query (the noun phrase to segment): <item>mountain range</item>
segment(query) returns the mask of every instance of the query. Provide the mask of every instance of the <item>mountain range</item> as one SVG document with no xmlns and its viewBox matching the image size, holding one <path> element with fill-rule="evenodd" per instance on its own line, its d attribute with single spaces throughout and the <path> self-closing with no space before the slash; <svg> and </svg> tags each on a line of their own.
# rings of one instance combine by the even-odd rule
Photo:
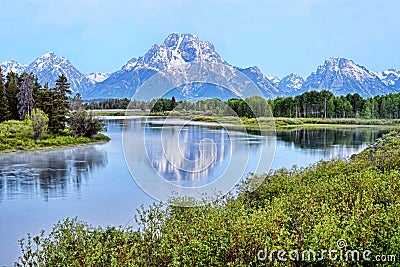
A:
<svg viewBox="0 0 400 267">
<path fill-rule="evenodd" d="M 210 74 L 215 81 L 217 76 L 230 81 L 232 88 L 225 88 L 201 82 L 175 88 L 172 92 L 178 99 L 188 99 L 200 97 L 217 97 L 223 99 L 234 97 L 247 97 L 250 93 L 240 89 L 244 80 L 239 76 L 246 75 L 256 86 L 265 98 L 274 98 L 278 96 L 294 96 L 310 90 L 328 90 L 337 95 L 345 95 L 349 93 L 358 93 L 364 97 L 400 92 L 400 70 L 391 69 L 380 72 L 371 71 L 349 59 L 336 57 L 328 59 L 306 78 L 294 73 L 288 75 L 282 78 L 264 75 L 258 67 L 241 68 L 231 65 L 218 54 L 211 43 L 202 41 L 195 35 L 187 34 L 171 33 L 162 44 L 154 44 L 142 57 L 130 59 L 120 70 L 110 73 L 98 73 L 83 74 L 66 58 L 57 56 L 52 51 L 41 56 L 28 65 L 21 64 L 13 60 L 2 62 L 0 66 L 5 74 L 11 71 L 18 73 L 26 72 L 35 74 L 41 84 L 48 83 L 51 88 L 60 74 L 64 74 L 70 83 L 74 94 L 79 92 L 84 99 L 131 98 L 138 87 L 153 76 L 189 63 L 204 64 L 211 67 Z M 183 76 L 178 72 L 173 78 L 177 81 L 181 81 Z"/>
</svg>

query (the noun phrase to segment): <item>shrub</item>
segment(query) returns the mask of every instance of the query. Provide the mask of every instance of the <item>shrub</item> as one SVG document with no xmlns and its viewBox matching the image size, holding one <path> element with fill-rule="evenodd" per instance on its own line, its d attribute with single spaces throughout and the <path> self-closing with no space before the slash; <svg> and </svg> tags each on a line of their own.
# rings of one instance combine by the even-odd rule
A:
<svg viewBox="0 0 400 267">
<path fill-rule="evenodd" d="M 105 125 L 103 121 L 99 119 L 94 118 L 92 114 L 82 109 L 71 114 L 70 121 L 69 119 L 70 128 L 72 131 L 75 137 L 87 137 L 92 138 L 100 131 L 104 130 Z"/>
<path fill-rule="evenodd" d="M 32 120 L 31 126 L 32 124 L 33 138 L 36 140 L 41 140 L 45 132 L 47 131 L 48 123 L 49 120 L 48 117 L 44 112 L 39 109 L 35 109 L 32 111 L 31 118 L 31 122 Z"/>
</svg>

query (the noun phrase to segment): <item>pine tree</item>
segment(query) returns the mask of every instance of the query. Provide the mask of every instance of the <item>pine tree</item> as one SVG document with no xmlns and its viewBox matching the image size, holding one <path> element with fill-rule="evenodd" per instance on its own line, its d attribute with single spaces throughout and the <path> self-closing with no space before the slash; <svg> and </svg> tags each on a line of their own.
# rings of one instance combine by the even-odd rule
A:
<svg viewBox="0 0 400 267">
<path fill-rule="evenodd" d="M 20 119 L 19 115 L 18 108 L 18 100 L 17 95 L 19 91 L 18 81 L 19 79 L 18 74 L 11 72 L 10 71 L 7 75 L 7 81 L 5 85 L 6 87 L 7 96 L 9 108 L 11 113 L 11 119 L 16 120 Z"/>
<path fill-rule="evenodd" d="M 367 99 L 364 104 L 362 114 L 363 112 L 363 117 L 367 119 L 370 119 L 372 116 L 371 107 L 370 109 L 371 104 L 369 99 Z"/>
<path fill-rule="evenodd" d="M 68 95 L 73 92 L 70 89 L 70 85 L 65 77 L 62 73 L 56 81 L 56 87 L 52 89 L 50 94 L 54 97 L 52 103 L 53 101 L 52 109 L 48 115 L 49 117 L 49 129 L 52 133 L 56 134 L 66 127 L 65 125 L 67 121 L 67 115 L 70 109 L 70 105 Z"/>
<path fill-rule="evenodd" d="M 171 111 L 174 110 L 174 109 L 176 105 L 176 100 L 174 96 L 172 96 L 171 101 L 171 105 L 170 109 Z"/>
<path fill-rule="evenodd" d="M 0 66 L 0 122 L 6 121 L 6 120 L 10 119 L 11 115 L 9 108 L 6 92 L 4 84 L 4 80 L 2 70 Z"/>
<path fill-rule="evenodd" d="M 30 115 L 33 108 L 34 102 L 33 98 L 34 82 L 31 75 L 27 74 L 28 73 L 23 73 L 22 76 L 20 90 L 17 94 L 18 103 L 17 107 L 18 107 L 19 118 L 22 120 L 24 119 L 26 115 Z"/>
<path fill-rule="evenodd" d="M 335 97 L 333 96 L 331 96 L 328 101 L 327 104 L 327 115 L 330 119 L 331 118 L 334 116 L 335 112 L 335 100 L 334 102 Z"/>
</svg>

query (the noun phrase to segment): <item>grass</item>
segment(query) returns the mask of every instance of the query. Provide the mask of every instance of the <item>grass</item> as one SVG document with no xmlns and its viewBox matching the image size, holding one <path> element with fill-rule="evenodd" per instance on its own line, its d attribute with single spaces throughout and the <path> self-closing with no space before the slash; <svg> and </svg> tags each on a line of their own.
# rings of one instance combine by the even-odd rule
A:
<svg viewBox="0 0 400 267">
<path fill-rule="evenodd" d="M 1 123 L 0 124 L 0 152 L 11 152 L 27 150 L 36 150 L 77 145 L 104 142 L 111 139 L 103 134 L 99 133 L 92 139 L 85 137 L 74 138 L 68 129 L 64 130 L 61 134 L 56 136 L 48 134 L 46 134 L 42 140 L 34 140 L 31 126 L 29 121 L 19 121 L 11 120 Z"/>
</svg>

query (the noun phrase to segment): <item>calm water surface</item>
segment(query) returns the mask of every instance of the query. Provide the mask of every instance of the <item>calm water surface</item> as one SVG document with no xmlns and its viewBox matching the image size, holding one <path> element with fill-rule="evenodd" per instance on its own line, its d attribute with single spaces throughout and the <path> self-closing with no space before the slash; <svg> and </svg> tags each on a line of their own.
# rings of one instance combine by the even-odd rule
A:
<svg viewBox="0 0 400 267">
<path fill-rule="evenodd" d="M 108 143 L 55 150 L 0 154 L 0 266 L 12 266 L 19 254 L 19 247 L 17 241 L 28 233 L 37 234 L 43 229 L 50 230 L 53 225 L 63 218 L 76 216 L 94 225 L 119 225 L 132 224 L 132 216 L 140 205 L 147 205 L 155 201 L 138 186 L 127 168 L 122 147 L 122 129 L 128 129 L 133 135 L 137 132 L 144 131 L 146 135 L 145 144 L 146 152 L 136 151 L 133 143 L 130 152 L 137 162 L 145 161 L 148 155 L 151 160 L 150 164 L 155 173 L 163 175 L 169 182 L 186 187 L 208 184 L 221 175 L 226 167 L 232 159 L 232 155 L 239 155 L 250 152 L 248 165 L 244 173 L 252 172 L 257 166 L 256 159 L 262 149 L 276 143 L 275 157 L 272 163 L 272 169 L 294 166 L 305 166 L 323 159 L 346 157 L 363 149 L 371 142 L 387 131 L 370 128 L 340 129 L 331 129 L 279 131 L 272 135 L 263 137 L 236 132 L 227 132 L 222 129 L 214 129 L 197 125 L 187 125 L 183 127 L 174 125 L 160 127 L 160 119 L 155 119 L 150 123 L 144 118 L 134 118 L 127 120 L 120 118 L 108 118 L 108 133 L 112 140 Z M 184 172 L 188 168 L 197 168 L 202 171 L 194 173 Z M 176 137 L 178 146 L 168 146 L 169 141 Z M 162 130 L 167 138 L 163 142 L 159 137 Z M 162 144 L 168 155 L 168 159 L 162 153 Z M 213 160 L 207 160 L 213 155 Z M 183 161 L 181 155 L 185 156 Z"/>
</svg>

